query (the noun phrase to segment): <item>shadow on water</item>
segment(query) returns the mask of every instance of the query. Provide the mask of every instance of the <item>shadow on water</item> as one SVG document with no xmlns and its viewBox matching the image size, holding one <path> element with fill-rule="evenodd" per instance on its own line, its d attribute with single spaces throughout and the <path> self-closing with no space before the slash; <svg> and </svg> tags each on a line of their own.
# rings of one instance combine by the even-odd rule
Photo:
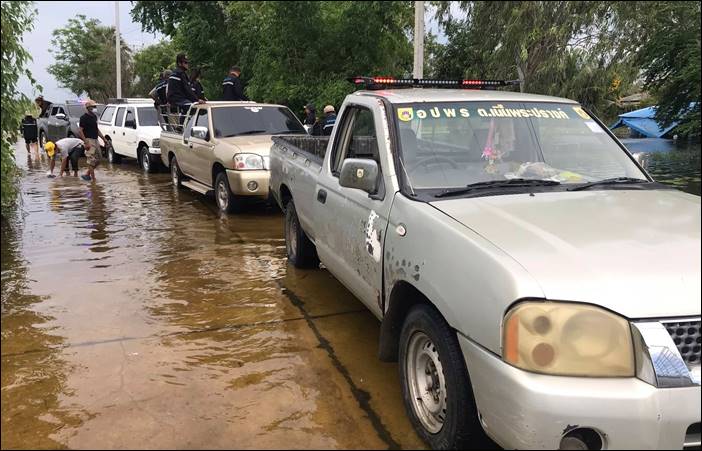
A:
<svg viewBox="0 0 702 451">
<path fill-rule="evenodd" d="M 701 166 L 701 143 L 688 143 L 678 146 L 672 140 L 656 139 L 626 139 L 621 142 L 633 153 L 645 153 L 645 167 L 655 180 L 692 194 L 700 195 L 701 188 L 700 184 Z"/>
</svg>

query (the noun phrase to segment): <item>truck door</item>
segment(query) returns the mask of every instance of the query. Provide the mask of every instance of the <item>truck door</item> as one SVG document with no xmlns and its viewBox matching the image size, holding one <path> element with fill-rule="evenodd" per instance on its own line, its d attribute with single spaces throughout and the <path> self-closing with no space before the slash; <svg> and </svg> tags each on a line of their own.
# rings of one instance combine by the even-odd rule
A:
<svg viewBox="0 0 702 451">
<path fill-rule="evenodd" d="M 121 107 L 116 110 L 114 125 L 109 129 L 111 129 L 110 136 L 112 140 L 112 144 L 115 152 L 121 155 L 127 155 L 125 148 L 124 141 L 122 133 L 123 129 L 124 118 L 126 109 L 125 107 Z"/>
<path fill-rule="evenodd" d="M 378 316 L 383 316 L 381 303 L 383 247 L 393 195 L 391 190 L 386 189 L 388 175 L 393 173 L 379 153 L 380 146 L 387 147 L 387 125 L 375 98 L 358 98 L 344 108 L 339 124 L 335 128 L 330 158 L 326 159 L 316 187 L 313 202 L 314 219 L 318 226 L 316 239 L 318 255 L 330 271 Z M 374 159 L 379 167 L 379 193 L 372 194 L 356 189 L 339 186 L 339 174 L 343 161 L 348 158 Z"/>
<path fill-rule="evenodd" d="M 196 118 L 197 108 L 191 107 L 188 112 L 184 123 L 182 139 L 178 144 L 175 151 L 179 166 L 182 172 L 189 177 L 194 177 L 194 156 L 191 147 L 191 141 L 190 137 L 192 128 Z"/>
<path fill-rule="evenodd" d="M 214 159 L 214 144 L 212 144 L 212 137 L 210 132 L 204 138 L 202 135 L 196 136 L 193 132 L 191 127 L 189 146 L 185 150 L 190 156 L 193 165 L 192 172 L 192 176 L 197 180 L 211 187 L 214 187 L 214 181 L 211 176 Z M 197 110 L 197 115 L 194 120 L 193 127 L 201 127 L 212 131 L 209 122 L 208 108 L 202 107 Z"/>
<path fill-rule="evenodd" d="M 136 119 L 134 109 L 133 107 L 128 107 L 125 114 L 124 125 L 121 132 L 122 136 L 123 147 L 125 154 L 130 157 L 137 158 L 137 130 Z"/>
</svg>

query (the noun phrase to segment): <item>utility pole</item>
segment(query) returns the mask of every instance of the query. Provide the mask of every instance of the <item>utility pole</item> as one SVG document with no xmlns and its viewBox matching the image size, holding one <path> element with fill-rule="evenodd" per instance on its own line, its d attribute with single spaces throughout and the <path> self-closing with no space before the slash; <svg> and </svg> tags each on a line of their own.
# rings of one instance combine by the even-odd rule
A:
<svg viewBox="0 0 702 451">
<path fill-rule="evenodd" d="M 413 72 L 414 78 L 423 78 L 424 50 L 424 1 L 415 1 L 415 16 L 414 39 L 414 68 Z"/>
<path fill-rule="evenodd" d="M 121 47 L 120 42 L 119 19 L 119 1 L 115 1 L 115 31 L 116 53 L 116 98 L 122 98 L 121 87 Z"/>
</svg>

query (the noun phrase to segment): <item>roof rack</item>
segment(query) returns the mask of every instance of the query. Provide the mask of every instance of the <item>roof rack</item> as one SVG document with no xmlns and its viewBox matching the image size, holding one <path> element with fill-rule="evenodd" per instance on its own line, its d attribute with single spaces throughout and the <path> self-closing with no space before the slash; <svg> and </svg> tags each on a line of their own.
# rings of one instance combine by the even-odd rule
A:
<svg viewBox="0 0 702 451">
<path fill-rule="evenodd" d="M 154 103 L 153 99 L 147 98 L 108 98 L 107 103 L 125 104 L 148 103 Z"/>
<path fill-rule="evenodd" d="M 357 86 L 363 85 L 366 89 L 371 90 L 395 88 L 441 88 L 464 89 L 495 89 L 498 87 L 510 86 L 520 84 L 519 80 L 492 80 L 470 79 L 428 79 L 406 78 L 382 77 L 356 76 L 346 79 Z"/>
</svg>

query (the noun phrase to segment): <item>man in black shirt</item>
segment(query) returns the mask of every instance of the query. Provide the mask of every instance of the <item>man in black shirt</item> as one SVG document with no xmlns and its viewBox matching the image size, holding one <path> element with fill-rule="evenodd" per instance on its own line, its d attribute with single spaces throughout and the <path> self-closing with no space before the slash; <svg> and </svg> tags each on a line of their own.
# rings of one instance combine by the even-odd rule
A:
<svg viewBox="0 0 702 451">
<path fill-rule="evenodd" d="M 87 166 L 87 172 L 81 178 L 87 181 L 95 181 L 95 169 L 98 165 L 100 160 L 100 154 L 101 150 L 98 140 L 98 136 L 107 144 L 105 138 L 98 128 L 96 110 L 96 103 L 92 100 L 87 100 L 86 105 L 87 113 L 83 114 L 79 121 L 79 130 L 80 136 L 84 143 Z"/>
<path fill-rule="evenodd" d="M 30 114 L 28 113 L 23 119 L 21 123 L 22 127 L 23 136 L 25 141 L 27 152 L 31 155 L 30 145 L 36 149 L 37 147 L 37 139 L 38 135 L 37 122 L 35 118 Z"/>
<path fill-rule="evenodd" d="M 228 75 L 223 82 L 223 96 L 222 100 L 229 101 L 249 101 L 248 97 L 244 95 L 242 82 L 239 77 L 241 73 L 241 69 L 237 66 L 232 66 Z"/>
<path fill-rule="evenodd" d="M 186 114 L 192 103 L 205 103 L 204 100 L 198 100 L 197 96 L 193 92 L 191 83 L 187 73 L 189 62 L 185 54 L 179 53 L 176 60 L 177 67 L 170 76 L 167 87 L 167 100 L 171 107 L 171 112 L 177 112 L 182 115 Z"/>
</svg>

